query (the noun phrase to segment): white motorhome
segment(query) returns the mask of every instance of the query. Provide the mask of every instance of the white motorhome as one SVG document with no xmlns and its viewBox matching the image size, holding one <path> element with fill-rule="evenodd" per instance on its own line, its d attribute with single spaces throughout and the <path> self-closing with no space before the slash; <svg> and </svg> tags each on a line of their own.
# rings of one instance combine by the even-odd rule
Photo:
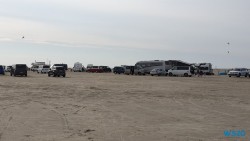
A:
<svg viewBox="0 0 250 141">
<path fill-rule="evenodd" d="M 83 67 L 82 63 L 78 62 L 77 62 L 75 63 L 74 64 L 73 71 L 76 72 L 82 72 L 83 68 Z"/>
</svg>

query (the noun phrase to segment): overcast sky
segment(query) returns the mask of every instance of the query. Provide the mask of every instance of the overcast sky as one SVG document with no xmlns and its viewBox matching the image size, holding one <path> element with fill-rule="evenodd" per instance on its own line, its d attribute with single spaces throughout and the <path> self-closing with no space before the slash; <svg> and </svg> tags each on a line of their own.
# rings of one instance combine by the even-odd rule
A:
<svg viewBox="0 0 250 141">
<path fill-rule="evenodd" d="M 80 61 L 86 66 L 87 64 L 117 66 L 115 65 L 134 64 L 138 61 L 145 60 L 154 60 L 158 59 L 163 60 L 176 59 L 191 63 L 206 62 L 211 62 L 214 67 L 232 68 L 235 67 L 246 67 L 250 68 L 250 0 L 66 0 L 0 0 L 0 47 L 1 57 L 0 64 L 7 65 L 18 63 L 25 63 L 28 65 L 35 61 L 46 61 L 50 60 L 53 63 L 67 63 L 72 67 L 74 62 Z"/>
</svg>

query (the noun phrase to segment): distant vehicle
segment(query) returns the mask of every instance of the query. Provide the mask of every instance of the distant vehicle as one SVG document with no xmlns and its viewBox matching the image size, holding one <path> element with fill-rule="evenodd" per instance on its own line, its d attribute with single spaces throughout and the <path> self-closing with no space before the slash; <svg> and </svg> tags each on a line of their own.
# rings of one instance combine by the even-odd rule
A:
<svg viewBox="0 0 250 141">
<path fill-rule="evenodd" d="M 162 75 L 166 75 L 167 74 L 166 71 L 160 68 L 156 68 L 152 70 L 151 69 L 150 74 L 151 76 L 158 75 L 158 76 Z"/>
<path fill-rule="evenodd" d="M 168 75 L 171 76 L 182 76 L 189 77 L 187 76 L 191 77 L 192 75 L 192 67 L 190 66 L 176 66 L 168 70 Z"/>
<path fill-rule="evenodd" d="M 93 72 L 91 73 L 97 72 L 95 73 L 100 73 L 104 72 L 102 68 L 98 66 L 92 66 L 92 67 L 87 69 L 87 72 Z"/>
<path fill-rule="evenodd" d="M 30 70 L 34 72 L 36 72 L 38 70 L 39 66 L 38 65 L 36 66 L 32 66 Z"/>
<path fill-rule="evenodd" d="M 37 73 L 48 73 L 50 70 L 50 66 L 48 65 L 40 65 L 37 70 Z"/>
<path fill-rule="evenodd" d="M 3 66 L 1 64 L 0 66 L 0 74 L 5 75 L 5 71 Z"/>
<path fill-rule="evenodd" d="M 31 63 L 31 67 L 30 70 L 34 72 L 37 72 L 37 69 L 40 67 L 38 66 L 45 65 L 47 64 L 44 62 L 36 62 L 36 61 L 33 63 Z"/>
<path fill-rule="evenodd" d="M 55 64 L 52 66 L 60 66 L 64 67 L 65 70 L 68 70 L 68 65 L 66 64 Z"/>
<path fill-rule="evenodd" d="M 103 72 L 112 72 L 111 68 L 107 66 L 99 66 L 101 70 L 102 68 Z"/>
<path fill-rule="evenodd" d="M 125 71 L 124 67 L 121 67 L 117 66 L 113 68 L 113 73 L 116 74 L 121 74 L 125 72 Z"/>
<path fill-rule="evenodd" d="M 137 76 L 137 74 L 140 75 L 150 74 L 151 73 L 149 72 L 155 68 L 159 68 L 166 71 L 166 72 L 170 69 L 175 66 L 191 66 L 191 64 L 178 60 L 166 60 L 168 61 L 162 60 L 153 60 L 149 61 L 140 61 L 135 64 L 134 72 Z"/>
<path fill-rule="evenodd" d="M 75 72 L 82 72 L 83 71 L 83 67 L 82 63 L 78 62 L 77 61 L 74 65 L 73 70 Z"/>
<path fill-rule="evenodd" d="M 124 66 L 125 70 L 124 74 L 130 75 L 129 74 L 133 75 L 134 73 L 135 66 Z"/>
<path fill-rule="evenodd" d="M 249 74 L 248 70 L 245 68 L 236 68 L 228 72 L 228 75 L 229 77 L 234 76 L 238 77 L 243 76 L 247 77 Z"/>
<path fill-rule="evenodd" d="M 63 76 L 64 78 L 66 75 L 66 74 L 65 70 L 63 66 L 53 66 L 49 72 L 48 73 L 48 77 L 52 76 L 54 77 L 58 76 L 57 77 Z"/>
<path fill-rule="evenodd" d="M 203 74 L 208 75 L 213 75 L 214 73 L 213 74 L 212 64 L 210 63 L 199 63 L 199 64 L 195 66 L 200 72 L 201 70 Z"/>
<path fill-rule="evenodd" d="M 12 67 L 13 66 L 8 66 L 5 68 L 5 72 L 10 72 Z"/>
<path fill-rule="evenodd" d="M 25 76 L 27 77 L 27 65 L 25 64 L 14 64 L 14 66 L 13 64 L 10 72 L 10 76 L 18 76 L 16 75 Z"/>
</svg>

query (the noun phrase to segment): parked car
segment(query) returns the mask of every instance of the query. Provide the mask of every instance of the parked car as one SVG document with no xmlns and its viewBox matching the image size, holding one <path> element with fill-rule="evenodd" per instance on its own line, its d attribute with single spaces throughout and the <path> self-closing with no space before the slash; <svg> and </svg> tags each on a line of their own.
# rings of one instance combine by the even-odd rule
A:
<svg viewBox="0 0 250 141">
<path fill-rule="evenodd" d="M 234 76 L 238 77 L 243 76 L 247 77 L 249 74 L 248 70 L 245 68 L 236 68 L 228 72 L 228 75 L 229 77 Z"/>
<path fill-rule="evenodd" d="M 54 77 L 58 76 L 57 77 L 63 76 L 64 78 L 66 75 L 65 68 L 62 66 L 53 66 L 49 72 L 48 73 L 48 77 L 52 76 Z"/>
<path fill-rule="evenodd" d="M 191 66 L 176 66 L 168 70 L 168 75 L 171 76 L 182 76 L 189 77 L 187 76 L 191 77 L 192 75 L 192 70 Z"/>
<path fill-rule="evenodd" d="M 113 73 L 116 74 L 120 74 L 125 72 L 125 69 L 122 67 L 117 66 L 113 68 Z"/>
<path fill-rule="evenodd" d="M 27 78 L 27 65 L 25 64 L 15 64 L 13 65 L 12 65 L 10 73 L 10 76 L 15 76 L 19 75 L 22 76 L 26 76 Z"/>
<path fill-rule="evenodd" d="M 167 74 L 164 70 L 159 68 L 156 68 L 152 70 L 151 69 L 150 74 L 151 76 L 158 75 L 158 76 L 162 75 L 166 75 Z"/>
<path fill-rule="evenodd" d="M 103 72 L 112 72 L 111 68 L 107 66 L 99 66 L 101 70 L 102 68 Z"/>
<path fill-rule="evenodd" d="M 68 70 L 68 65 L 66 64 L 55 64 L 52 66 L 60 66 L 64 67 L 65 70 Z"/>
<path fill-rule="evenodd" d="M 75 72 L 82 72 L 84 70 L 83 67 L 82 63 L 78 62 L 74 63 L 74 66 L 72 70 Z"/>
<path fill-rule="evenodd" d="M 104 72 L 102 68 L 98 66 L 92 66 L 92 67 L 87 69 L 87 72 L 93 72 L 91 73 L 97 72 L 95 73 L 100 73 Z"/>
<path fill-rule="evenodd" d="M 0 66 L 0 74 L 5 75 L 5 71 L 3 66 L 1 64 Z"/>
<path fill-rule="evenodd" d="M 36 66 L 32 66 L 30 69 L 31 71 L 36 72 L 37 71 L 39 66 L 38 65 Z"/>
<path fill-rule="evenodd" d="M 50 70 L 50 66 L 48 65 L 40 65 L 37 70 L 37 73 L 48 73 Z"/>
<path fill-rule="evenodd" d="M 10 72 L 12 67 L 13 66 L 8 66 L 5 68 L 5 72 Z"/>
<path fill-rule="evenodd" d="M 131 75 L 129 74 L 133 75 L 134 74 L 134 70 L 135 66 L 124 66 L 125 70 L 124 74 Z"/>
</svg>

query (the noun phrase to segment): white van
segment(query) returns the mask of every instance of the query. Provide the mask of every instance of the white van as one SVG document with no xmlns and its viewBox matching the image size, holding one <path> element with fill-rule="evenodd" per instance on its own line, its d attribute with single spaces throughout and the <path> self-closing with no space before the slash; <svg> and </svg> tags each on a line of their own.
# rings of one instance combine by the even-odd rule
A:
<svg viewBox="0 0 250 141">
<path fill-rule="evenodd" d="M 177 66 L 173 67 L 173 68 L 168 70 L 168 75 L 171 76 L 182 76 L 189 77 L 187 76 L 191 77 L 192 75 L 191 70 L 191 66 Z"/>
<path fill-rule="evenodd" d="M 37 73 L 48 73 L 50 70 L 50 66 L 48 65 L 39 65 L 39 67 L 37 69 Z"/>
<path fill-rule="evenodd" d="M 74 65 L 73 70 L 75 72 L 82 72 L 83 68 L 83 67 L 82 63 L 78 62 L 77 61 Z"/>
</svg>

